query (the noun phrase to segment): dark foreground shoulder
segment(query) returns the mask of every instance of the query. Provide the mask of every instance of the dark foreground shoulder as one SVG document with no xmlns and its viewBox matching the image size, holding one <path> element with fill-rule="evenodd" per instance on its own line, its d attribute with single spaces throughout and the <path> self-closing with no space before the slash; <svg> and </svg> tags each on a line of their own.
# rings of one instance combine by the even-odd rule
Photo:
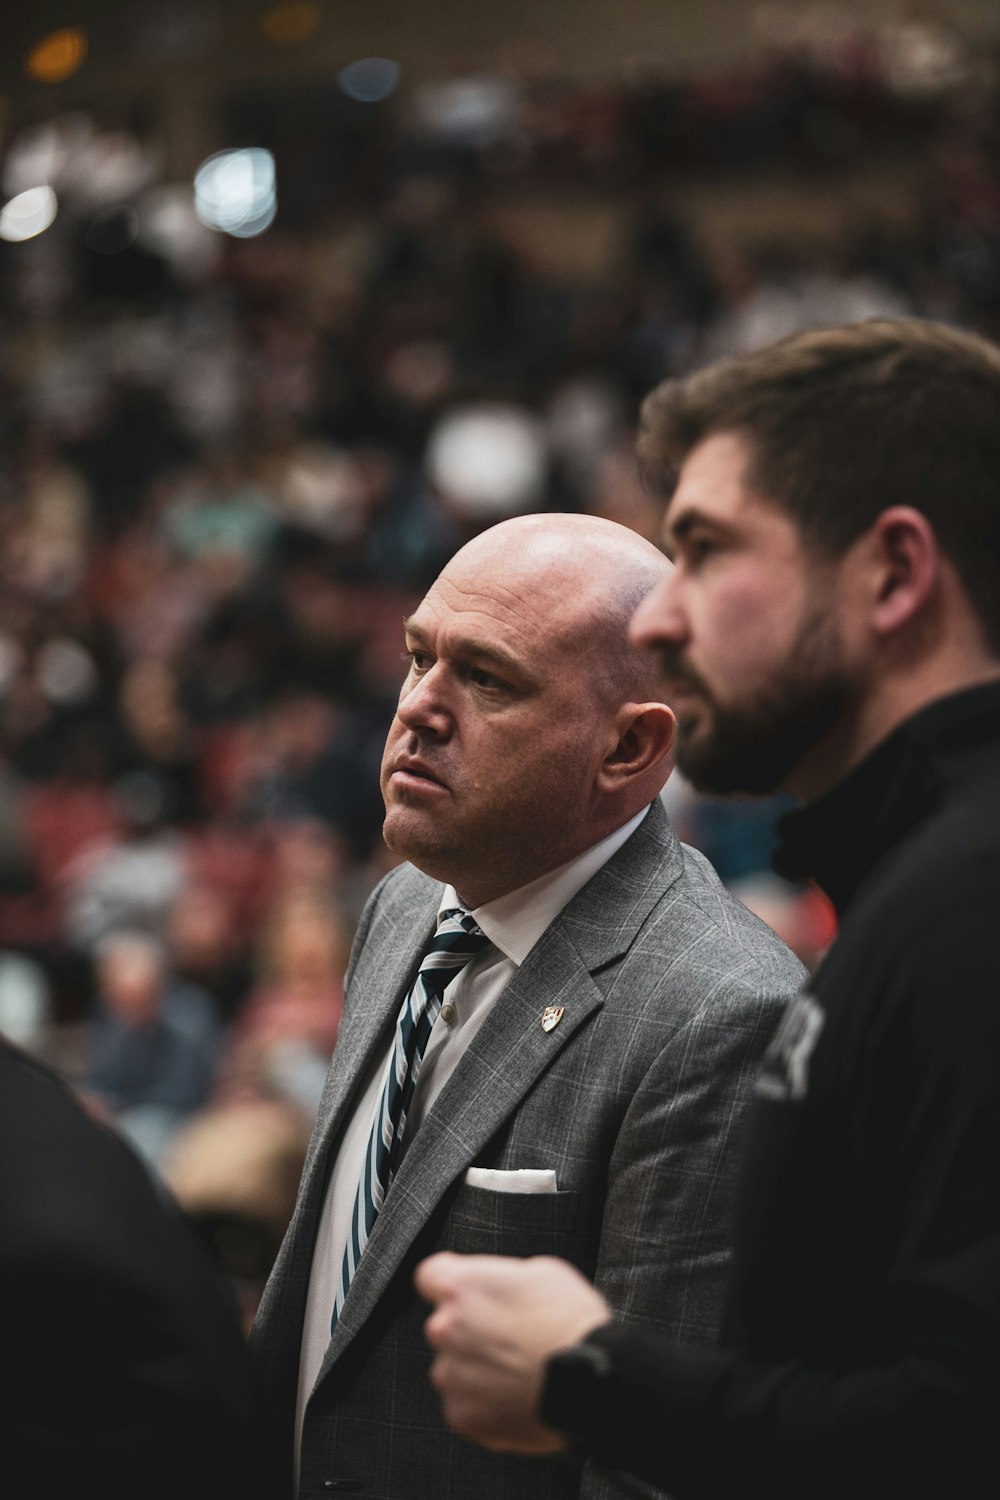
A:
<svg viewBox="0 0 1000 1500">
<path fill-rule="evenodd" d="M 4 1475 L 12 1494 L 57 1494 L 66 1484 L 116 1500 L 140 1493 L 149 1500 L 178 1495 L 199 1500 L 227 1492 L 263 1497 L 272 1462 L 235 1303 L 205 1247 L 118 1135 L 90 1118 L 62 1082 L 34 1061 L 0 1043 L 0 1307 L 4 1336 L 5 1395 L 0 1411 Z"/>
</svg>

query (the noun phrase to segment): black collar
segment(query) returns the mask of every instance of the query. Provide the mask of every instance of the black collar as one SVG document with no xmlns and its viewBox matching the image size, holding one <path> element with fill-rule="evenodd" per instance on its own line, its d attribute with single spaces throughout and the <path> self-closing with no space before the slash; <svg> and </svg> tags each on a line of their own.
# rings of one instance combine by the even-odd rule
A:
<svg viewBox="0 0 1000 1500">
<path fill-rule="evenodd" d="M 968 751 L 1000 742 L 1000 683 L 993 682 L 934 701 L 902 724 L 835 787 L 814 802 L 783 817 L 778 825 L 779 844 L 773 860 L 777 871 L 792 878 L 813 877 L 829 897 L 841 915 L 868 873 L 911 829 L 935 809 L 955 768 Z"/>
</svg>

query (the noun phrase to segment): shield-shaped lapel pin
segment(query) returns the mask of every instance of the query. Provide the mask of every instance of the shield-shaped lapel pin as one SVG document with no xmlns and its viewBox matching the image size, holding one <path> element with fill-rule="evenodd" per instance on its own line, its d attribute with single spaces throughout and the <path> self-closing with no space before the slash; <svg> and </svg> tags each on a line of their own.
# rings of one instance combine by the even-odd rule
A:
<svg viewBox="0 0 1000 1500">
<path fill-rule="evenodd" d="M 544 1011 L 541 1020 L 541 1026 L 544 1032 L 551 1032 L 559 1023 L 564 1013 L 565 1006 L 547 1006 Z"/>
</svg>

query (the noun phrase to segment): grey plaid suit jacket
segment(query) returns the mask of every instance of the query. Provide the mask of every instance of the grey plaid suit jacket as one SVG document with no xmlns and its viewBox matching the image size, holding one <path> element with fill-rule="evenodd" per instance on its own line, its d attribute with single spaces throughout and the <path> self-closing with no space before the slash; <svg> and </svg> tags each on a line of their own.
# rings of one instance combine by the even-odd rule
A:
<svg viewBox="0 0 1000 1500">
<path fill-rule="evenodd" d="M 443 1424 L 422 1329 L 428 1310 L 411 1288 L 418 1260 L 435 1250 L 565 1257 L 593 1279 L 621 1317 L 689 1344 L 711 1344 L 718 1328 L 729 1238 L 730 1201 L 741 1121 L 759 1059 L 804 970 L 775 935 L 727 894 L 707 860 L 675 839 L 658 800 L 633 836 L 572 900 L 518 970 L 447 1082 L 410 1145 L 362 1257 L 304 1418 L 300 1496 L 356 1493 L 385 1500 L 540 1500 L 650 1493 L 632 1480 L 592 1472 L 575 1454 L 542 1460 L 490 1454 L 451 1434 Z M 298 1204 L 262 1300 L 251 1342 L 291 1458 L 300 1340 L 312 1252 L 330 1164 L 360 1081 L 376 1053 L 387 1049 L 396 1014 L 434 928 L 442 886 L 406 865 L 390 873 L 374 891 L 360 921 L 347 978 L 345 1013 L 303 1173 Z M 471 1164 L 497 1168 L 555 1168 L 558 1191 L 552 1195 L 502 1194 L 463 1183 Z M 539 1022 L 546 1005 L 565 1007 L 560 1024 L 546 1033 Z"/>
</svg>

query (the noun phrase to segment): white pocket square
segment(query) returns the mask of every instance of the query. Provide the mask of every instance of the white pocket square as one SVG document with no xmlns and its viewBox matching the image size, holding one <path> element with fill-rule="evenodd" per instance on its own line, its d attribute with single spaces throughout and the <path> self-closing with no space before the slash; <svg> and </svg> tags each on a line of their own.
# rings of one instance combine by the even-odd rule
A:
<svg viewBox="0 0 1000 1500">
<path fill-rule="evenodd" d="M 551 1169 L 522 1169 L 508 1170 L 488 1169 L 474 1166 L 467 1169 L 464 1180 L 466 1185 L 501 1193 L 546 1193 L 553 1194 L 557 1192 L 556 1173 Z"/>
</svg>

